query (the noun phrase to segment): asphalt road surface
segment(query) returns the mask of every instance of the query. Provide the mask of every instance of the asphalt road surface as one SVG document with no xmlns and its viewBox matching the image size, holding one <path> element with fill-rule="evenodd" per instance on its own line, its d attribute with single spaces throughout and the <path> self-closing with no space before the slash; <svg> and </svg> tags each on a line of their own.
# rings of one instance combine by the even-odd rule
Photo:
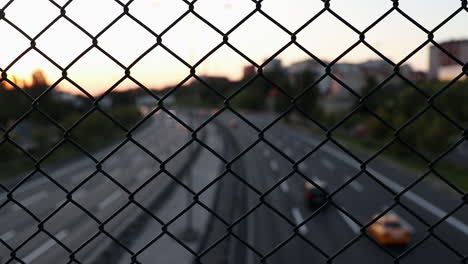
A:
<svg viewBox="0 0 468 264">
<path fill-rule="evenodd" d="M 129 204 L 128 193 L 138 190 L 133 199 L 144 206 L 172 181 L 168 173 L 160 173 L 160 164 L 152 155 L 163 161 L 168 160 L 164 167 L 173 176 L 182 165 L 192 159 L 193 144 L 189 145 L 174 159 L 170 159 L 171 155 L 190 141 L 189 135 L 185 129 L 162 112 L 151 118 L 146 125 L 136 131 L 134 139 L 147 149 L 145 150 L 130 142 L 119 142 L 93 155 L 102 162 L 102 172 L 96 171 L 96 165 L 91 159 L 83 158 L 50 170 L 44 169 L 57 183 L 54 183 L 38 173 L 12 191 L 12 197 L 18 204 L 13 203 L 3 193 L 0 197 L 1 206 L 0 213 L 0 239 L 4 240 L 0 245 L 0 259 L 7 263 L 68 263 L 70 254 L 76 252 L 73 258 L 84 262 L 92 256 L 96 248 L 112 239 L 123 226 L 142 210 L 135 205 Z M 67 200 L 67 192 L 70 192 L 74 202 Z M 40 225 L 49 232 L 40 232 Z M 110 152 L 114 153 L 109 158 L 104 159 Z M 73 251 L 71 252 L 62 247 L 59 243 Z M 154 175 L 158 175 L 154 180 L 149 181 Z M 86 243 L 89 239 L 92 243 Z M 98 231 L 102 228 L 103 232 Z"/>
<path fill-rule="evenodd" d="M 368 174 L 359 174 L 361 164 L 332 143 L 326 143 L 312 155 L 307 156 L 324 138 L 318 138 L 285 126 L 280 123 L 268 129 L 264 136 L 274 147 L 257 141 L 259 133 L 239 119 L 239 128 L 230 128 L 239 146 L 239 153 L 250 150 L 235 162 L 243 169 L 239 173 L 252 188 L 244 184 L 240 187 L 248 197 L 245 210 L 233 218 L 240 230 L 248 229 L 238 235 L 256 251 L 247 248 L 246 263 L 259 263 L 263 260 L 267 263 L 326 263 L 327 259 L 332 259 L 334 263 L 393 263 L 394 258 L 398 258 L 400 263 L 459 263 L 468 253 L 468 209 L 461 196 L 453 192 L 443 183 L 432 178 L 427 178 L 417 182 L 417 175 L 383 160 L 375 159 L 367 165 Z M 369 222 L 372 216 L 385 211 L 392 212 L 400 216 L 405 226 L 411 231 L 412 237 L 410 246 L 402 248 L 381 248 L 370 238 L 361 234 L 361 226 Z M 305 205 L 304 198 L 304 176 L 312 180 L 320 180 L 326 182 L 330 191 L 335 193 L 332 200 L 339 210 L 333 205 L 329 205 L 316 212 Z M 260 128 L 267 126 L 272 120 L 272 115 L 246 115 L 247 119 Z M 394 195 L 409 186 L 413 186 L 399 198 L 400 205 L 395 205 Z M 303 176 L 293 172 L 293 164 L 299 160 L 304 160 L 297 165 Z M 238 119 L 232 115 L 226 115 L 225 119 Z M 360 158 L 366 154 L 354 152 Z M 294 225 L 300 225 L 296 234 Z M 351 215 L 352 219 L 345 214 Z"/>
<path fill-rule="evenodd" d="M 314 154 L 308 155 L 324 139 L 279 123 L 268 129 L 263 136 L 271 145 L 259 140 L 258 132 L 233 114 L 223 113 L 210 125 L 215 125 L 216 136 L 222 143 L 222 147 L 202 148 L 205 153 L 212 148 L 220 157 L 216 163 L 216 176 L 211 171 L 201 187 L 200 200 L 211 209 L 203 215 L 210 215 L 203 232 L 194 242 L 180 241 L 188 247 L 165 247 L 166 251 L 148 248 L 147 258 L 137 259 L 142 263 L 176 263 L 171 258 L 150 258 L 151 254 L 188 255 L 177 263 L 191 263 L 198 254 L 202 263 L 325 263 L 330 260 L 334 263 L 393 263 L 396 257 L 400 263 L 459 263 L 468 253 L 468 208 L 459 195 L 434 178 L 429 176 L 419 182 L 416 174 L 381 159 L 376 159 L 367 164 L 368 174 L 359 174 L 362 165 L 331 142 L 324 143 Z M 110 238 L 99 232 L 99 222 L 104 222 L 129 201 L 127 196 L 117 184 L 102 175 L 98 175 L 76 190 L 73 197 L 83 209 L 71 204 L 63 205 L 66 194 L 52 183 L 45 181 L 33 182 L 15 191 L 14 198 L 42 220 L 59 207 L 59 212 L 45 222 L 44 227 L 55 239 L 42 232 L 23 242 L 37 231 L 38 221 L 10 202 L 1 208 L 0 238 L 13 248 L 19 248 L 15 255 L 25 263 L 68 263 L 70 253 L 58 245 L 56 239 L 74 250 L 95 234 L 100 234 L 93 242 L 76 254 L 76 259 L 85 260 L 95 248 Z M 103 168 L 123 186 L 133 191 L 159 170 L 159 163 L 135 146 L 129 145 L 103 164 Z M 383 248 L 362 232 L 361 227 L 369 222 L 372 216 L 385 211 L 390 211 L 399 215 L 407 228 L 411 230 L 411 244 L 403 248 Z M 138 141 L 157 155 L 168 158 L 178 148 L 190 140 L 190 136 L 185 130 L 161 117 L 138 132 Z M 304 201 L 304 177 L 325 182 L 333 194 L 332 203 L 316 211 L 307 207 Z M 70 164 L 55 173 L 56 180 L 71 190 L 93 172 L 96 164 Z M 105 230 L 110 234 L 115 233 L 141 209 L 131 206 L 106 223 Z M 165 176 L 144 188 L 135 199 L 144 204 L 148 202 L 170 182 L 172 178 Z M 262 129 L 272 121 L 273 115 L 245 114 L 246 119 Z M 195 160 L 188 149 L 176 158 L 167 170 L 174 171 L 188 161 Z M 154 213 L 175 216 L 183 210 L 184 206 L 173 206 Z M 170 203 L 175 203 L 185 197 L 180 186 L 171 194 Z M 136 239 L 129 247 L 137 251 L 145 244 Z M 10 251 L 0 244 L 0 255 L 8 260 Z M 408 187 L 412 187 L 398 198 L 400 204 L 396 205 L 395 195 Z M 147 227 L 140 237 L 151 237 L 151 229 Z M 365 159 L 366 153 L 353 152 L 357 158 Z M 209 203 L 201 198 L 207 194 L 212 197 Z M 297 167 L 301 174 L 294 172 L 293 165 L 298 161 Z M 154 226 L 156 237 L 162 226 Z M 83 208 L 92 213 L 94 218 L 85 213 Z M 208 117 L 206 112 L 198 122 Z M 237 119 L 238 126 L 232 124 Z M 212 186 L 208 181 L 216 181 Z"/>
</svg>

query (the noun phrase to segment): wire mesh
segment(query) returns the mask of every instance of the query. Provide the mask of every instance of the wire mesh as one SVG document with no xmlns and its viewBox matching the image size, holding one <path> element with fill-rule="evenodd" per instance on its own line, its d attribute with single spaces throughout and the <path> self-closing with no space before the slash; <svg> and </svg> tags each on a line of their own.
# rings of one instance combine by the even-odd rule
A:
<svg viewBox="0 0 468 264">
<path fill-rule="evenodd" d="M 465 263 L 467 259 L 466 252 L 460 252 L 444 239 L 443 235 L 433 231 L 467 203 L 467 194 L 449 181 L 435 168 L 437 163 L 468 138 L 468 130 L 443 112 L 434 102 L 440 96 L 455 83 L 468 73 L 468 65 L 455 56 L 434 40 L 434 34 L 460 12 L 468 12 L 466 0 L 460 1 L 460 7 L 432 29 L 427 29 L 400 8 L 398 0 L 393 0 L 393 6 L 362 31 L 358 29 L 333 10 L 333 1 L 323 0 L 323 8 L 295 31 L 290 31 L 261 8 L 264 1 L 253 1 L 255 7 L 243 18 L 227 31 L 221 30 L 197 12 L 197 4 L 203 0 L 182 0 L 186 5 L 186 10 L 166 28 L 158 33 L 133 16 L 131 10 L 133 1 L 114 1 L 122 9 L 121 13 L 97 34 L 92 34 L 67 15 L 67 8 L 73 1 L 68 1 L 62 4 L 48 0 L 60 13 L 36 35 L 30 35 L 10 20 L 8 13 L 9 7 L 15 0 L 10 0 L 0 8 L 0 21 L 5 22 L 30 42 L 29 47 L 19 54 L 15 60 L 1 71 L 1 82 L 9 84 L 27 101 L 28 110 L 8 127 L 1 127 L 2 137 L 0 144 L 11 144 L 35 165 L 33 170 L 12 188 L 0 185 L 7 198 L 0 207 L 13 203 L 35 220 L 37 228 L 30 237 L 14 248 L 0 237 L 0 242 L 10 253 L 2 260 L 6 263 L 27 263 L 17 253 L 39 235 L 45 235 L 68 252 L 69 259 L 56 260 L 61 263 L 83 263 L 76 256 L 94 241 L 103 236 L 113 241 L 114 249 L 106 251 L 100 260 L 117 264 L 117 257 L 123 252 L 128 253 L 134 263 L 139 263 L 138 257 L 163 236 L 169 236 L 192 254 L 196 263 L 204 263 L 203 258 L 227 239 L 237 241 L 251 254 L 255 255 L 261 263 L 268 263 L 269 259 L 294 239 L 299 238 L 320 253 L 329 264 L 361 239 L 367 238 L 398 263 L 429 239 L 435 239 Z M 323 191 L 320 185 L 299 168 L 301 164 L 323 148 L 328 143 L 332 143 L 359 165 L 359 171 L 342 185 L 326 195 L 326 202 L 300 223 L 295 223 L 266 199 L 270 193 L 278 189 L 283 182 L 296 175 Z M 402 65 L 428 45 L 432 45 L 462 67 L 463 71 L 450 82 L 434 94 L 430 95 L 400 72 Z M 365 101 L 394 78 L 398 78 L 423 96 L 427 102 L 426 106 L 399 127 L 395 127 L 366 106 Z M 388 16 L 396 13 L 425 33 L 428 38 L 401 61 L 392 61 L 366 40 L 366 34 Z M 343 81 L 333 71 L 334 66 L 357 46 L 364 45 L 393 68 L 393 72 L 365 95 L 361 95 Z M 292 95 L 268 77 L 264 70 L 275 58 L 291 46 L 297 47 L 325 69 L 324 73 L 299 94 Z M 230 35 L 254 15 L 261 15 L 290 37 L 290 41 L 263 62 L 259 64 L 230 43 Z M 297 35 L 324 14 L 331 15 L 355 33 L 357 40 L 341 54 L 327 63 L 296 41 Z M 221 93 L 196 73 L 200 64 L 222 47 L 228 47 L 255 67 L 256 72 L 249 80 L 228 96 Z M 309 116 L 297 102 L 308 92 L 326 78 L 330 78 L 346 89 L 358 102 L 343 118 L 330 127 Z M 455 190 L 460 198 L 459 205 L 432 224 L 401 202 L 401 198 L 431 173 Z M 431 109 L 459 130 L 460 138 L 435 158 L 426 157 L 401 136 L 402 131 Z M 396 207 L 402 208 L 426 226 L 424 238 L 398 254 L 380 245 L 366 230 L 379 219 Z M 359 111 L 364 111 L 375 118 L 388 130 L 393 132 L 393 138 L 366 160 L 360 158 L 334 137 L 336 131 Z M 383 188 L 392 194 L 394 203 L 369 222 L 361 222 L 333 199 L 361 175 L 367 175 Z M 162 95 L 156 94 L 132 76 L 131 68 L 157 47 L 161 48 L 190 69 L 190 73 L 177 85 Z M 367 166 L 394 143 L 400 143 L 427 163 L 427 170 L 410 184 L 399 190 L 390 187 Z M 187 15 L 192 15 L 221 36 L 222 40 L 193 65 L 187 62 L 163 42 L 166 35 Z M 289 106 L 264 128 L 250 120 L 232 106 L 232 101 L 256 80 L 263 80 L 276 89 L 290 101 Z M 306 119 L 319 127 L 327 137 L 299 159 L 294 159 L 265 135 L 293 111 L 297 111 Z M 192 77 L 219 97 L 223 104 L 214 114 L 197 126 L 191 125 L 175 114 L 165 105 L 165 101 L 184 86 Z M 153 175 L 136 190 L 130 190 L 102 168 L 103 164 L 128 142 L 146 153 L 159 164 L 159 172 Z M 232 167 L 259 144 L 266 144 L 289 163 L 288 173 L 274 185 L 265 190 L 258 189 Z M 354 238 L 334 252 L 326 252 L 310 238 L 303 235 L 300 230 L 307 223 L 311 221 L 327 207 L 331 207 L 348 218 L 358 226 L 359 232 Z M 190 140 L 165 159 L 155 155 L 135 138 L 136 131 L 158 112 L 163 112 L 190 132 Z M 127 66 L 99 45 L 99 38 L 124 17 L 130 19 L 154 37 L 154 44 Z M 69 77 L 68 70 L 93 49 L 97 49 L 124 71 L 124 75 L 98 98 L 94 96 Z M 107 112 L 101 105 L 106 96 L 127 79 L 135 83 L 158 103 L 142 120 L 128 128 Z M 203 129 L 225 112 L 230 112 L 245 123 L 257 134 L 257 138 L 234 156 L 228 158 L 207 145 L 203 137 Z M 191 204 L 168 221 L 164 221 L 153 213 L 153 209 L 139 203 L 134 197 L 161 174 L 168 175 L 177 187 L 185 189 L 192 197 Z M 231 174 L 259 199 L 247 211 L 233 220 L 226 220 L 212 208 L 201 201 L 200 197 L 212 186 L 223 180 Z M 168 231 L 168 227 L 196 205 L 201 206 L 226 227 L 223 233 L 217 240 L 197 252 L 177 235 Z M 198 193 L 188 186 L 174 173 L 167 169 L 166 165 L 189 149 L 194 156 L 201 149 L 207 150 L 223 162 L 223 170 L 216 179 Z M 269 251 L 261 252 L 250 242 L 238 234 L 238 226 L 261 207 L 268 207 L 293 230 L 285 240 Z M 62 66 L 36 46 L 36 40 L 60 20 L 66 20 L 89 38 L 89 46 L 66 66 Z M 35 98 L 26 92 L 7 74 L 13 65 L 31 51 L 35 51 L 52 64 L 62 73 L 62 77 Z M 95 170 L 72 189 L 67 188 L 44 170 L 42 163 L 64 144 L 71 144 L 94 163 Z M 63 81 L 67 81 L 83 93 L 93 105 L 71 127 L 65 127 L 41 109 L 41 101 Z M 126 135 L 105 157 L 98 158 L 79 144 L 71 135 L 77 127 L 95 112 L 102 114 Z M 100 219 L 74 199 L 78 190 L 98 174 L 102 174 L 109 182 L 115 184 L 129 200 L 106 219 Z M 89 237 L 76 249 L 69 248 L 57 235 L 50 232 L 44 226 L 68 204 L 74 205 L 96 223 L 99 229 L 93 236 Z M 36 157 L 10 137 L 12 131 L 33 113 L 38 113 L 62 133 L 61 139 L 42 156 Z M 66 194 L 66 201 L 45 217 L 39 217 L 14 196 L 18 190 L 37 173 L 46 177 L 48 181 Z M 138 251 L 132 250 L 124 240 L 131 240 L 140 233 L 137 229 L 143 225 L 144 220 L 136 217 L 123 234 L 115 236 L 106 229 L 114 218 L 130 206 L 136 206 L 161 225 L 161 233 Z M 149 207 L 156 207 L 161 204 L 156 202 Z"/>
</svg>

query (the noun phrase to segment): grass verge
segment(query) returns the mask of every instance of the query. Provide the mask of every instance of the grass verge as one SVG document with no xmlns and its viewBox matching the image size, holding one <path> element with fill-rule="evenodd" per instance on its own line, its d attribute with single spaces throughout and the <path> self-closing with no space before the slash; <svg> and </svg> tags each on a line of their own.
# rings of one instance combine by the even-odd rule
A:
<svg viewBox="0 0 468 264">
<path fill-rule="evenodd" d="M 442 159 L 434 166 L 435 170 L 444 178 L 459 188 L 465 191 L 468 191 L 468 167 L 462 165 L 462 164 Z M 383 157 L 395 162 L 402 166 L 415 172 L 421 174 L 428 170 L 428 165 L 412 155 L 403 155 L 390 149 L 382 154 Z M 355 137 L 341 133 L 336 133 L 333 137 L 340 141 L 345 143 L 359 151 L 370 152 L 376 152 L 382 147 L 383 143 L 363 138 Z M 438 177 L 432 174 L 431 173 L 430 177 Z"/>
</svg>

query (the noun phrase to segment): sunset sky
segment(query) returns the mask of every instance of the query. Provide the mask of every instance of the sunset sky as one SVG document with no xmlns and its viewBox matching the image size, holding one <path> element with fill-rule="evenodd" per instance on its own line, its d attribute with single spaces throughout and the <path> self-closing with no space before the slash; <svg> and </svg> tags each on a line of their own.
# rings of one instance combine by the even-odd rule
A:
<svg viewBox="0 0 468 264">
<path fill-rule="evenodd" d="M 229 42 L 258 63 L 269 57 L 290 40 L 290 36 L 258 12 L 229 36 Z M 366 35 L 366 40 L 396 63 L 426 40 L 427 36 L 402 16 L 395 12 L 380 23 Z M 357 35 L 329 13 L 325 13 L 297 35 L 297 41 L 313 53 L 325 60 L 333 59 L 359 39 Z M 222 41 L 222 37 L 191 13 L 163 36 L 163 43 L 188 63 L 193 64 Z M 155 43 L 155 38 L 142 27 L 127 17 L 123 17 L 113 27 L 98 38 L 99 45 L 123 64 L 129 65 Z M 90 38 L 66 20 L 62 18 L 37 39 L 37 47 L 64 68 L 93 42 Z M 96 94 L 108 88 L 124 75 L 124 70 L 98 50 L 94 48 L 69 69 L 69 76 L 84 88 Z M 189 74 L 189 69 L 170 54 L 158 46 L 131 69 L 131 75 L 148 87 L 159 88 L 176 83 Z M 47 0 L 16 0 L 5 9 L 6 17 L 31 37 L 35 37 L 40 31 L 60 14 L 60 10 Z M 94 36 L 123 12 L 122 7 L 113 0 L 74 0 L 66 9 L 67 15 Z M 135 0 L 129 7 L 130 13 L 158 34 L 189 8 L 182 0 Z M 197 0 L 194 10 L 223 31 L 227 31 L 256 7 L 252 0 Z M 322 0 L 264 0 L 261 6 L 263 10 L 291 31 L 295 31 L 324 6 Z M 359 30 L 363 30 L 392 6 L 392 0 L 331 0 L 331 8 Z M 429 30 L 433 28 L 460 7 L 460 0 L 400 0 L 400 8 Z M 227 46 L 223 46 L 196 69 L 199 74 L 224 75 L 234 79 L 241 77 L 243 66 L 249 64 Z M 21 53 L 31 45 L 28 39 L 4 21 L 0 20 L 1 47 L 0 56 L 0 68 L 5 69 Z M 7 70 L 9 74 L 26 80 L 31 72 L 37 69 L 43 69 L 51 83 L 61 77 L 61 71 L 35 51 L 31 51 Z M 440 41 L 468 38 L 468 12 L 463 11 L 435 33 L 435 40 Z M 343 58 L 341 62 L 360 62 L 378 57 L 363 44 Z M 308 58 L 306 54 L 292 45 L 279 56 L 286 65 Z M 428 46 L 408 61 L 415 69 L 426 70 L 428 61 Z M 135 87 L 132 82 L 126 81 L 119 88 Z M 59 87 L 72 91 L 71 84 L 64 82 Z M 9 1 L 0 0 L 0 7 L 4 6 Z M 66 0 L 57 0 L 57 4 L 65 4 Z"/>
</svg>

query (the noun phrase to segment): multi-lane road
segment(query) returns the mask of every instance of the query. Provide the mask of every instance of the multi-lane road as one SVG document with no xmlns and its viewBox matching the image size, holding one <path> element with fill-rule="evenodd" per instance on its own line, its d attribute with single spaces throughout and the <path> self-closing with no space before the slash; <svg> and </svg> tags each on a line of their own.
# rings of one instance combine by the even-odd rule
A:
<svg viewBox="0 0 468 264">
<path fill-rule="evenodd" d="M 76 159 L 60 166 L 44 169 L 58 184 L 37 173 L 27 181 L 12 190 L 10 200 L 5 193 L 1 193 L 0 226 L 0 263 L 68 263 L 71 255 L 80 262 L 92 259 L 98 249 L 112 241 L 112 237 L 116 237 L 142 210 L 134 204 L 129 204 L 129 194 L 135 191 L 134 200 L 145 207 L 173 182 L 168 173 L 177 178 L 179 170 L 191 160 L 197 147 L 193 144 L 187 145 L 175 160 L 170 157 L 180 148 L 190 142 L 190 137 L 186 130 L 166 115 L 161 113 L 148 120 L 148 124 L 135 131 L 134 140 L 146 148 L 145 150 L 131 142 L 118 142 L 92 155 L 101 162 L 102 171 L 97 171 L 95 162 L 87 158 Z M 165 162 L 166 173 L 160 173 L 160 163 L 155 157 Z M 72 196 L 67 197 L 67 192 Z M 72 203 L 68 198 L 73 198 Z"/>
<path fill-rule="evenodd" d="M 368 174 L 359 174 L 362 164 L 332 143 L 323 144 L 319 150 L 308 156 L 310 152 L 325 139 L 312 136 L 286 126 L 280 123 L 270 128 L 263 136 L 285 155 L 263 142 L 257 142 L 259 133 L 240 120 L 239 127 L 230 129 L 233 136 L 231 144 L 238 144 L 237 154 L 249 150 L 233 163 L 233 168 L 252 188 L 236 180 L 237 192 L 242 194 L 237 201 L 246 203 L 238 206 L 241 210 L 231 218 L 243 243 L 234 238 L 240 251 L 236 255 L 242 255 L 245 248 L 245 260 L 241 263 L 259 263 L 263 259 L 268 263 L 325 263 L 331 259 L 335 263 L 392 263 L 396 257 L 400 263 L 459 263 L 468 253 L 468 207 L 463 202 L 461 195 L 452 191 L 440 181 L 430 178 L 417 182 L 417 173 L 403 169 L 390 162 L 380 159 L 375 159 L 367 165 Z M 412 239 L 409 247 L 389 248 L 382 249 L 361 232 L 361 227 L 369 222 L 372 216 L 385 211 L 399 215 L 403 223 L 411 232 Z M 332 205 L 326 206 L 317 213 L 306 206 L 304 199 L 304 180 L 303 175 L 313 180 L 319 180 L 327 183 L 330 192 L 334 193 L 332 200 L 342 211 Z M 260 129 L 269 124 L 272 119 L 270 115 L 247 115 L 246 117 Z M 206 256 L 208 263 L 219 263 L 216 255 L 208 252 Z M 307 157 L 296 166 L 303 176 L 293 172 L 293 163 Z M 409 186 L 413 186 L 397 198 L 400 204 L 396 204 L 395 194 L 399 193 Z M 354 152 L 357 157 L 363 159 L 370 154 Z M 294 229 L 295 225 L 300 225 L 297 236 Z M 244 242 L 249 244 L 253 249 L 248 249 Z M 211 240 L 216 242 L 216 235 Z"/>
<path fill-rule="evenodd" d="M 461 196 L 431 177 L 418 182 L 416 173 L 379 158 L 366 165 L 367 173 L 359 174 L 362 164 L 329 141 L 311 155 L 307 155 L 324 139 L 279 123 L 268 129 L 263 136 L 273 147 L 260 140 L 257 131 L 232 114 L 221 114 L 198 135 L 206 134 L 203 140 L 209 148 L 201 147 L 198 153 L 194 144 L 167 164 L 168 170 L 174 173 L 189 164 L 193 167 L 189 173 L 197 175 L 194 179 L 202 213 L 195 213 L 194 226 L 199 233 L 194 240 L 185 241 L 182 233 L 169 230 L 174 237 L 167 234 L 138 255 L 140 263 L 190 263 L 198 253 L 202 263 L 262 263 L 313 263 L 365 263 L 393 263 L 398 256 L 401 263 L 458 263 L 468 252 L 468 209 Z M 99 223 L 105 223 L 105 232 L 117 238 L 142 211 L 133 204 L 112 218 L 113 214 L 128 202 L 128 193 L 120 187 L 134 191 L 160 169 L 159 163 L 135 145 L 128 143 L 103 163 L 103 168 L 115 181 L 99 173 L 84 184 L 79 185 L 96 170 L 95 164 L 85 160 L 66 164 L 50 173 L 68 190 L 76 189 L 73 195 L 76 205 L 66 202 L 66 193 L 52 183 L 40 177 L 15 190 L 13 197 L 33 213 L 33 217 L 10 201 L 1 208 L 0 242 L 0 255 L 4 261 L 10 259 L 11 249 L 15 249 L 16 258 L 9 263 L 68 263 L 70 254 L 59 242 L 76 252 L 76 259 L 83 263 L 95 262 L 103 247 L 110 247 L 110 237 L 99 231 Z M 191 139 L 190 133 L 161 115 L 136 134 L 135 139 L 161 159 L 169 158 L 179 148 Z M 397 213 L 411 232 L 411 244 L 404 248 L 381 248 L 362 232 L 361 227 L 369 222 L 372 216 L 385 211 Z M 333 202 L 317 211 L 307 207 L 304 201 L 304 177 L 327 183 Z M 187 193 L 181 185 L 177 185 L 153 212 L 169 222 L 183 210 Z M 173 181 L 169 176 L 161 177 L 142 188 L 134 198 L 148 207 Z M 143 248 L 153 235 L 158 236 L 161 232 L 161 225 L 145 223 L 141 230 L 132 232 L 135 237 L 127 246 L 135 253 Z M 272 115 L 246 113 L 245 117 L 261 129 L 271 121 Z M 44 228 L 50 233 L 38 232 L 38 222 L 45 220 Z M 82 250 L 79 246 L 94 235 L 98 236 Z M 95 154 L 102 158 L 115 146 Z M 122 255 L 120 263 L 130 260 L 128 252 Z M 357 158 L 364 158 L 368 153 L 354 152 Z M 178 217 L 180 230 L 187 219 Z M 180 238 L 186 247 L 180 246 L 174 238 Z M 413 186 L 401 195 L 394 196 L 409 186 Z M 294 172 L 293 166 L 298 160 L 297 169 L 300 173 Z M 185 184 L 187 175 L 178 175 Z M 8 200 L 5 195 L 0 197 L 2 203 Z M 237 120 L 238 126 L 232 124 L 232 120 Z M 214 214 L 202 207 L 208 207 Z M 110 216 L 113 220 L 105 222 Z"/>
</svg>

